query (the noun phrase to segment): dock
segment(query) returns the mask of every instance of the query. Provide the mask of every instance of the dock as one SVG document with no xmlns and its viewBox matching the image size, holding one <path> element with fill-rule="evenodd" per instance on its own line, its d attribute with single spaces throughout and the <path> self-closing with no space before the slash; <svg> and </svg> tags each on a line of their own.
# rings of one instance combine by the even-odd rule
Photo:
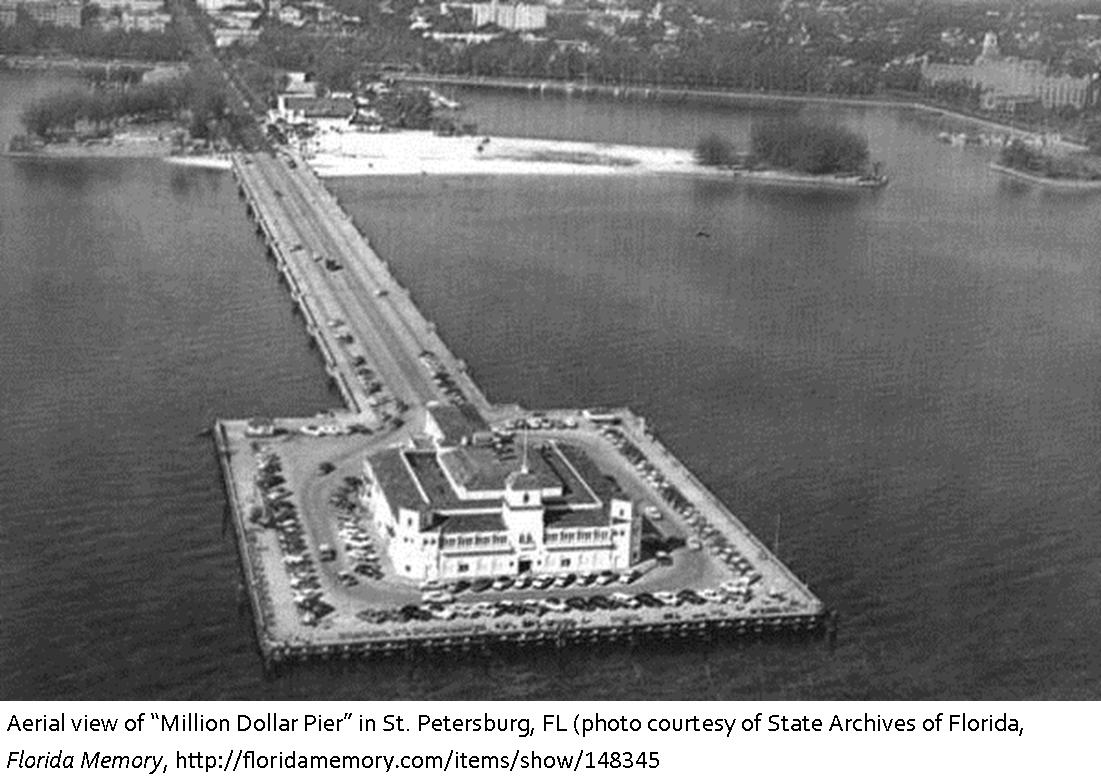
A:
<svg viewBox="0 0 1101 782">
<path fill-rule="evenodd" d="M 219 420 L 213 432 L 264 665 L 300 660 L 416 653 L 420 650 L 486 649 L 499 646 L 587 644 L 672 639 L 696 641 L 780 633 L 819 634 L 829 630 L 832 620 L 823 603 L 658 441 L 643 419 L 624 408 L 594 416 L 581 409 L 530 413 L 515 405 L 491 404 L 469 374 L 465 362 L 454 356 L 338 202 L 300 158 L 282 152 L 233 155 L 232 170 L 240 194 L 348 409 L 318 416 L 286 417 L 264 422 Z M 420 610 L 422 585 L 393 573 L 360 582 L 348 576 L 358 545 L 379 532 L 354 501 L 338 510 L 333 501 L 353 496 L 366 453 L 397 445 L 422 431 L 428 410 L 440 405 L 470 405 L 497 431 L 537 445 L 583 449 L 648 514 L 650 542 L 659 549 L 668 541 L 678 541 L 674 550 L 647 557 L 620 583 L 564 583 L 537 591 L 526 584 L 455 596 L 451 607 L 433 617 Z M 293 522 L 266 524 L 263 473 L 278 463 L 280 491 L 294 498 Z M 301 561 L 310 561 L 310 600 L 324 594 L 324 615 L 303 597 Z M 292 535 L 301 554 L 288 552 L 287 535 Z M 649 593 L 667 596 L 660 606 Z"/>
</svg>

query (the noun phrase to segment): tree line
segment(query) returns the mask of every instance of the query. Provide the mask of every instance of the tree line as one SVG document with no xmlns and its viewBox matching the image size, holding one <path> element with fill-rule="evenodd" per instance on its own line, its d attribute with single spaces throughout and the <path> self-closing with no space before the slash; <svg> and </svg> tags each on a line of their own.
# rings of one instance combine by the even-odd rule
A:
<svg viewBox="0 0 1101 782">
<path fill-rule="evenodd" d="M 71 135 L 83 126 L 95 135 L 107 135 L 122 124 L 137 121 L 185 120 L 190 137 L 205 140 L 228 139 L 233 141 L 250 119 L 232 113 L 224 87 L 209 74 L 193 73 L 162 83 L 137 85 L 126 89 L 109 89 L 73 90 L 48 96 L 32 103 L 22 112 L 21 121 L 28 134 L 48 140 Z"/>
<path fill-rule="evenodd" d="M 1079 179 L 1092 180 L 1101 179 L 1101 173 L 1085 164 L 1082 160 L 1072 156 L 1056 157 L 1029 147 L 1019 139 L 1015 139 L 1000 152 L 998 163 L 1012 169 L 1048 178 L 1059 179 Z"/>
<path fill-rule="evenodd" d="M 164 33 L 116 30 L 106 31 L 93 27 L 86 27 L 77 29 L 38 24 L 19 8 L 15 24 L 0 28 L 0 52 L 11 55 L 29 55 L 63 53 L 79 57 L 102 59 L 124 59 L 159 62 L 184 60 L 186 54 L 177 35 L 170 25 Z"/>
<path fill-rule="evenodd" d="M 884 90 L 916 92 L 921 81 L 918 66 L 884 68 L 872 63 L 849 63 L 818 53 L 766 41 L 752 35 L 733 32 L 701 35 L 677 48 L 656 53 L 648 46 L 616 37 L 588 41 L 589 51 L 581 45 L 561 48 L 554 40 L 530 43 L 511 33 L 484 43 L 457 45 L 423 38 L 385 18 L 358 28 L 350 35 L 313 34 L 276 25 L 265 26 L 255 47 L 234 49 L 234 56 L 270 70 L 308 71 L 323 88 L 342 91 L 353 89 L 360 80 L 371 77 L 371 63 L 400 62 L 430 73 L 483 77 L 509 77 L 587 81 L 594 84 L 803 93 L 855 96 L 871 95 Z M 257 71 L 251 75 L 270 89 L 271 81 Z"/>
<path fill-rule="evenodd" d="M 699 164 L 716 167 L 729 167 L 737 164 L 759 168 L 772 168 L 815 175 L 842 173 L 863 173 L 867 168 L 869 153 L 867 140 L 855 132 L 837 125 L 811 123 L 796 119 L 756 122 L 751 129 L 750 153 L 741 156 L 731 142 L 716 134 L 705 136 L 696 144 L 695 157 Z"/>
</svg>

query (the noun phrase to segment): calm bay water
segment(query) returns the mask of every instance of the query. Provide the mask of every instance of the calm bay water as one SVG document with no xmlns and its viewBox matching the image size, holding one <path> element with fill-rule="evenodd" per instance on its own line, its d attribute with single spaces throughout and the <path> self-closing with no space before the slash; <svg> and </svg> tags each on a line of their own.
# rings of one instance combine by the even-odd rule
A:
<svg viewBox="0 0 1101 782">
<path fill-rule="evenodd" d="M 769 644 L 697 650 L 601 650 L 459 662 L 453 667 L 390 663 L 304 669 L 264 682 L 238 595 L 239 573 L 231 540 L 222 535 L 223 498 L 210 442 L 194 436 L 215 416 L 308 411 L 338 404 L 226 176 L 145 162 L 19 163 L 0 158 L 0 298 L 7 314 L 0 351 L 0 462 L 2 614 L 0 693 L 8 697 L 313 698 L 984 698 L 1097 697 L 1101 545 L 1097 540 L 1101 308 L 1097 252 L 1101 198 L 1046 194 L 999 179 L 985 168 L 989 152 L 938 146 L 935 121 L 894 110 L 815 109 L 865 133 L 894 180 L 882 193 L 825 194 L 661 178 L 363 179 L 337 181 L 334 190 L 492 398 L 543 407 L 623 401 L 648 417 L 668 445 L 767 541 L 782 515 L 781 554 L 845 620 L 838 644 Z M 481 93 L 460 95 L 483 132 L 685 146 L 712 129 L 744 141 L 753 115 L 729 109 L 551 99 Z M 1 74 L 0 138 L 14 133 L 19 106 L 60 80 Z"/>
</svg>

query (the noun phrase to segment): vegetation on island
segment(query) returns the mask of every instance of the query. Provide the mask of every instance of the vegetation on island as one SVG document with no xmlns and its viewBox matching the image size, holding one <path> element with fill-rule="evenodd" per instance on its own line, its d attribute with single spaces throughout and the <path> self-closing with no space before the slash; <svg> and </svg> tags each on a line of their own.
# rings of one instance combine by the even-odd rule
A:
<svg viewBox="0 0 1101 782">
<path fill-rule="evenodd" d="M 754 124 L 751 133 L 752 158 L 755 162 L 766 167 L 816 175 L 831 174 L 852 174 L 863 173 L 868 163 L 869 151 L 866 139 L 844 127 L 827 124 L 814 124 L 798 120 L 774 120 Z"/>
<path fill-rule="evenodd" d="M 701 138 L 697 144 L 694 153 L 696 162 L 701 165 L 715 167 L 730 167 L 738 162 L 738 156 L 734 145 L 728 140 L 716 134 L 710 134 Z"/>
<path fill-rule="evenodd" d="M 1096 166 L 1090 166 L 1083 157 L 1067 155 L 1055 156 L 1029 146 L 1019 139 L 1014 139 L 1002 151 L 998 159 L 998 164 L 1010 169 L 1042 178 L 1061 180 L 1096 181 L 1101 180 L 1101 173 Z"/>
<path fill-rule="evenodd" d="M 224 85 L 210 73 L 199 71 L 165 82 L 116 88 L 99 87 L 86 90 L 73 90 L 45 97 L 29 105 L 20 118 L 28 135 L 43 141 L 52 141 L 78 137 L 107 137 L 126 124 L 165 121 L 177 122 L 186 128 L 191 138 L 210 142 L 221 141 L 236 144 L 242 131 L 252 123 L 251 118 L 232 111 Z"/>
<path fill-rule="evenodd" d="M 753 169 L 773 169 L 809 175 L 852 174 L 867 174 L 869 154 L 867 140 L 849 129 L 834 125 L 812 123 L 797 119 L 778 119 L 754 124 L 751 131 L 751 148 L 747 155 L 739 155 L 731 142 L 715 134 L 703 137 L 695 147 L 695 160 L 702 165 L 716 167 L 729 167 L 739 165 Z"/>
</svg>

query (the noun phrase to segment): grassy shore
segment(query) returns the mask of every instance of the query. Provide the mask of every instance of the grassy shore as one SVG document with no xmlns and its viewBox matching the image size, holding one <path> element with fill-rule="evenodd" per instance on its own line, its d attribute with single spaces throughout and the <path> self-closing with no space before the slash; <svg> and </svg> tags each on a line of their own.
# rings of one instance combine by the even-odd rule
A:
<svg viewBox="0 0 1101 782">
<path fill-rule="evenodd" d="M 1053 189 L 1083 191 L 1096 191 L 1101 190 L 1101 179 L 1072 178 L 1066 177 L 1049 177 L 1034 173 L 1023 171 L 993 162 L 989 166 L 998 173 L 1045 187 Z"/>
</svg>

